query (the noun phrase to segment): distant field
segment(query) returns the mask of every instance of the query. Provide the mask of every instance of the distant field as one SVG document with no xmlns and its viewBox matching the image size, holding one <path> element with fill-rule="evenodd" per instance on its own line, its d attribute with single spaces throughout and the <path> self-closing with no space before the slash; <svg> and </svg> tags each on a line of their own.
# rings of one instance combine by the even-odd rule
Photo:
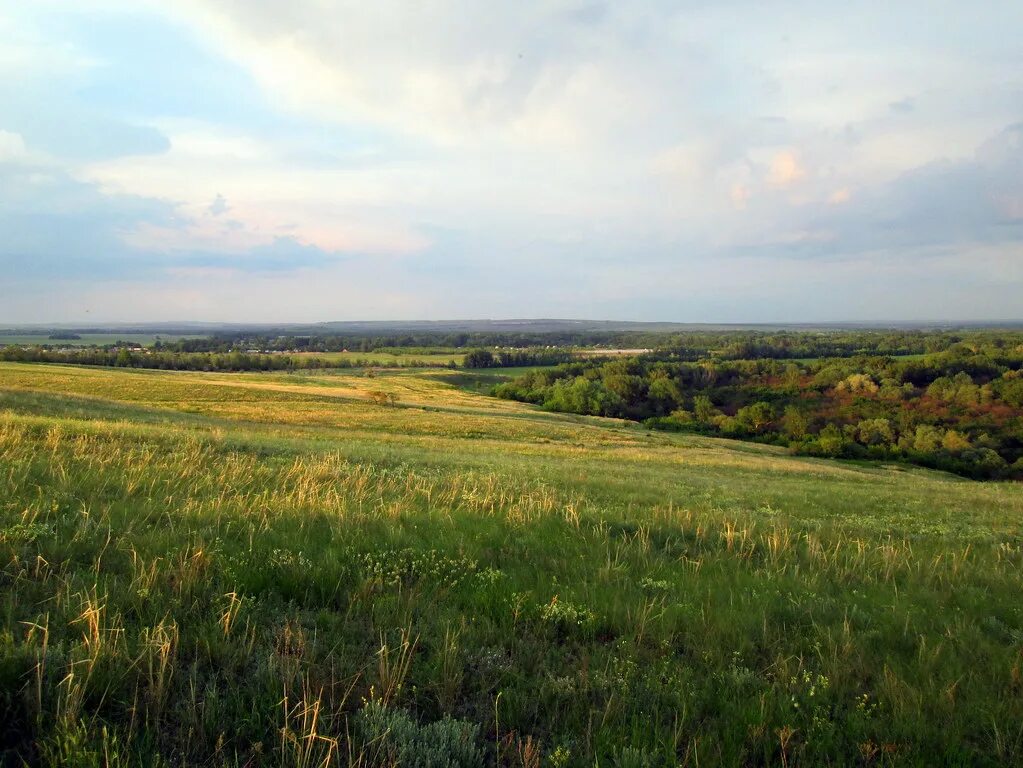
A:
<svg viewBox="0 0 1023 768">
<path fill-rule="evenodd" d="M 465 356 L 464 351 L 452 351 L 431 349 L 423 351 L 384 351 L 362 352 L 355 351 L 341 352 L 301 352 L 293 355 L 299 357 L 313 357 L 325 360 L 365 361 L 376 365 L 387 366 L 399 366 L 417 362 L 440 366 L 446 365 L 450 363 L 461 364 Z"/>
<path fill-rule="evenodd" d="M 629 349 L 607 348 L 584 348 L 575 350 L 573 354 L 578 357 L 627 356 L 633 356 L 651 352 L 654 350 L 647 348 L 635 348 Z"/>
<path fill-rule="evenodd" d="M 778 448 L 645 430 L 621 421 L 550 413 L 466 391 L 478 380 L 515 371 L 408 370 L 219 374 L 0 364 L 0 762 L 54 765 L 466 765 L 470 766 L 1019 765 L 1023 758 L 1023 485 L 972 482 L 932 471 L 792 457 Z"/>
<path fill-rule="evenodd" d="M 464 370 L 456 372 L 445 372 L 438 375 L 438 380 L 447 382 L 462 389 L 480 393 L 490 391 L 494 386 L 511 380 L 531 371 L 542 370 L 549 366 L 522 366 L 518 367 L 508 367 Z"/>
<path fill-rule="evenodd" d="M 59 339 L 50 339 L 46 333 L 39 335 L 0 335 L 0 346 L 9 345 L 37 345 L 74 346 L 108 345 L 120 341 L 146 346 L 151 346 L 158 338 L 166 342 L 192 338 L 204 338 L 204 336 L 160 336 L 148 334 L 80 334 L 81 338 L 69 340 Z"/>
</svg>

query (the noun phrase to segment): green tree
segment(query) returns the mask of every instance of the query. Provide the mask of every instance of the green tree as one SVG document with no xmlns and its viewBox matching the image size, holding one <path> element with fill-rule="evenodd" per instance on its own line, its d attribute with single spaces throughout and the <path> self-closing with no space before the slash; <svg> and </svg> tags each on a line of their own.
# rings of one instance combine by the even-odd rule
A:
<svg viewBox="0 0 1023 768">
<path fill-rule="evenodd" d="M 916 429 L 912 446 L 915 451 L 922 453 L 931 454 L 935 453 L 941 448 L 943 436 L 943 432 L 938 428 L 931 425 L 919 425 Z"/>
<path fill-rule="evenodd" d="M 477 348 L 469 351 L 465 356 L 464 363 L 464 367 L 473 369 L 490 368 L 496 366 L 496 359 L 491 351 L 483 348 Z"/>
<path fill-rule="evenodd" d="M 882 418 L 861 420 L 856 427 L 856 435 L 858 442 L 868 446 L 895 444 L 895 434 L 888 419 Z"/>
<path fill-rule="evenodd" d="M 665 374 L 654 376 L 648 385 L 647 397 L 656 413 L 670 413 L 682 402 L 683 396 L 676 382 Z"/>
<path fill-rule="evenodd" d="M 736 420 L 740 426 L 755 434 L 759 434 L 764 431 L 774 418 L 774 414 L 772 406 L 768 403 L 760 401 L 739 409 L 735 416 Z"/>
<path fill-rule="evenodd" d="M 710 398 L 705 395 L 698 395 L 694 397 L 693 406 L 693 411 L 697 420 L 704 423 L 711 423 L 716 416 L 720 415 L 720 411 L 714 406 Z"/>
<path fill-rule="evenodd" d="M 833 424 L 828 424 L 821 432 L 816 441 L 821 454 L 828 456 L 837 456 L 841 455 L 846 441 L 838 427 Z"/>
<path fill-rule="evenodd" d="M 809 420 L 806 414 L 797 406 L 790 405 L 785 408 L 782 425 L 784 432 L 790 439 L 797 440 L 801 440 L 806 437 L 809 427 Z"/>
</svg>

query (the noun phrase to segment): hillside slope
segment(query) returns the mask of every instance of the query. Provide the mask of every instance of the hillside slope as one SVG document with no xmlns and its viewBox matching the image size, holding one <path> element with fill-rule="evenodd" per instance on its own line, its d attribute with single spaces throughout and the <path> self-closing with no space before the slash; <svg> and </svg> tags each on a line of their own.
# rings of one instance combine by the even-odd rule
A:
<svg viewBox="0 0 1023 768">
<path fill-rule="evenodd" d="M 1023 762 L 1023 485 L 972 482 L 933 472 L 799 458 L 762 446 L 644 431 L 623 422 L 552 414 L 456 389 L 457 373 L 400 371 L 297 374 L 200 374 L 3 364 L 0 375 L 0 747 L 9 759 L 39 764 L 211 764 L 242 765 L 411 764 L 412 755 L 445 754 L 457 764 L 557 765 L 916 764 L 1007 764 Z"/>
</svg>

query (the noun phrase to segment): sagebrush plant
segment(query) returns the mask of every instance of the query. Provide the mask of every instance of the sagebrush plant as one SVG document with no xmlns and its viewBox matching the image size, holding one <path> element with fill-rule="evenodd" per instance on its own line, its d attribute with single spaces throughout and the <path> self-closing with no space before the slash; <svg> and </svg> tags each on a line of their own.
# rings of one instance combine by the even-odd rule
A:
<svg viewBox="0 0 1023 768">
<path fill-rule="evenodd" d="M 479 736 L 480 725 L 446 717 L 426 724 L 420 724 L 405 711 L 389 708 L 378 701 L 369 701 L 356 715 L 355 722 L 371 762 L 415 768 L 473 768 L 484 765 L 484 754 Z"/>
<path fill-rule="evenodd" d="M 793 457 L 769 447 L 647 431 L 608 421 L 542 413 L 523 405 L 465 394 L 431 373 L 390 372 L 293 377 L 274 374 L 211 375 L 0 365 L 0 750 L 11 765 L 409 765 L 408 745 L 427 745 L 437 760 L 509 765 L 1008 765 L 1023 762 L 1023 605 L 1023 488 L 1009 483 L 975 483 L 941 474 Z M 400 407 L 374 405 L 364 395 L 369 389 L 399 391 Z"/>
</svg>

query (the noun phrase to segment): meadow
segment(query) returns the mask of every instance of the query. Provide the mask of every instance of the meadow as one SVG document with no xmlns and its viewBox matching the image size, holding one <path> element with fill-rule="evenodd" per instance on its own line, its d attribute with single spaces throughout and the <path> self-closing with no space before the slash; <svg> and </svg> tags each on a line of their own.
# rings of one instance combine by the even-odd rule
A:
<svg viewBox="0 0 1023 768">
<path fill-rule="evenodd" d="M 646 429 L 635 422 L 550 412 L 476 391 L 505 372 L 472 373 L 446 369 L 227 374 L 2 363 L 0 367 L 0 756 L 9 765 L 425 766 L 1008 765 L 1023 763 L 1023 484 L 973 481 L 916 467 L 792 456 L 777 447 Z"/>
</svg>

